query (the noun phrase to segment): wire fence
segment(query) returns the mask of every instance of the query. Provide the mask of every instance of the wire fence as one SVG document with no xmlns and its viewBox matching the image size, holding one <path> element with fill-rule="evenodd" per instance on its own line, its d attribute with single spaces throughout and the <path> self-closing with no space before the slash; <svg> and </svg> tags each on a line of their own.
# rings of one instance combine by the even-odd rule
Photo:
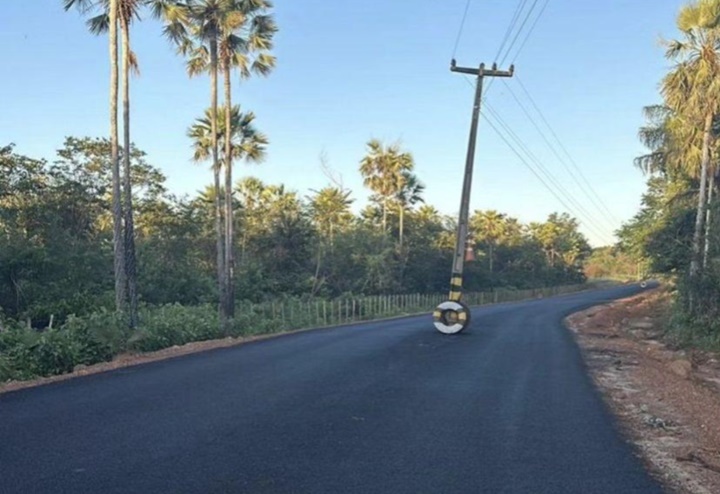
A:
<svg viewBox="0 0 720 494">
<path fill-rule="evenodd" d="M 242 303 L 238 305 L 234 323 L 243 327 L 242 333 L 259 334 L 309 328 L 327 327 L 399 316 L 429 314 L 442 302 L 447 300 L 447 294 L 408 294 L 404 295 L 391 295 L 344 297 L 333 300 L 290 300 L 279 302 L 258 304 Z M 463 301 L 470 306 L 477 306 L 542 298 L 581 291 L 590 287 L 586 284 L 526 290 L 498 290 L 487 292 L 463 293 Z"/>
</svg>

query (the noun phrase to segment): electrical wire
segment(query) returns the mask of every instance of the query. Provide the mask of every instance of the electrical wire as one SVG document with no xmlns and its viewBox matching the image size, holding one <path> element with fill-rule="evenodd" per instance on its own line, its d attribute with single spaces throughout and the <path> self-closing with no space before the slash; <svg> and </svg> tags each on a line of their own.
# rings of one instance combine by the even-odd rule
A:
<svg viewBox="0 0 720 494">
<path fill-rule="evenodd" d="M 607 230 L 598 223 L 596 218 L 571 194 L 567 190 L 529 148 L 490 105 L 485 105 L 486 112 L 483 112 L 486 118 L 492 117 L 515 143 L 520 150 L 529 158 L 530 162 L 534 164 L 547 181 L 557 190 L 557 194 L 553 193 L 560 201 L 558 194 L 565 199 L 565 201 L 561 201 L 565 208 L 587 227 L 586 228 L 604 241 L 613 244 L 612 235 L 607 232 Z M 548 190 L 553 191 L 545 181 L 541 181 Z"/>
<path fill-rule="evenodd" d="M 520 53 L 530 38 L 547 8 L 549 4 L 550 0 L 546 0 L 525 36 L 520 47 L 513 58 L 512 64 L 514 64 Z M 505 63 L 522 31 L 523 28 L 531 16 L 533 11 L 538 4 L 538 0 L 535 0 L 528 11 L 509 48 L 508 48 L 499 64 L 501 66 Z M 489 82 L 486 92 L 488 96 L 493 85 L 494 79 Z M 505 42 L 504 40 L 498 53 L 502 52 Z M 499 55 L 495 57 L 497 61 Z"/>
<path fill-rule="evenodd" d="M 453 50 L 452 59 L 455 59 L 456 54 L 461 38 L 471 2 L 471 0 L 467 0 L 461 22 L 459 27 L 454 46 Z"/>
<path fill-rule="evenodd" d="M 514 146 L 510 141 L 495 125 L 490 123 L 494 130 L 541 183 L 561 204 L 567 210 L 572 214 L 590 231 L 599 238 L 606 242 L 613 237 L 607 234 L 588 211 L 565 189 L 542 163 L 528 148 L 496 111 L 485 101 L 483 104 L 485 108 L 482 113 L 489 122 L 491 116 L 515 143 Z M 472 88 L 473 84 L 467 77 L 463 78 Z M 527 159 L 521 155 L 517 148 L 526 154 Z M 537 171 L 537 167 L 545 178 Z"/>
<path fill-rule="evenodd" d="M 513 65 L 517 59 L 524 48 L 527 42 L 537 26 L 539 22 L 546 10 L 551 0 L 546 0 L 545 3 L 533 23 L 515 55 L 512 59 Z"/>
<path fill-rule="evenodd" d="M 521 78 L 516 76 L 516 81 L 525 94 L 545 125 L 548 129 L 560 148 L 568 159 L 592 194 L 597 202 L 596 207 L 604 211 L 612 222 L 620 224 L 620 220 L 610 211 L 606 204 L 598 194 L 587 179 L 582 170 L 574 159 L 570 154 L 548 121 L 523 83 Z"/>
<path fill-rule="evenodd" d="M 523 21 L 515 35 L 509 47 L 500 62 L 501 67 L 504 64 L 508 56 L 514 47 L 527 22 L 530 18 L 539 1 L 540 0 L 534 0 Z"/>
<path fill-rule="evenodd" d="M 506 44 L 509 39 L 512 32 L 516 25 L 520 15 L 526 4 L 528 0 L 519 0 L 514 14 L 510 22 L 506 31 L 499 49 L 493 60 L 495 62 L 497 62 Z"/>
<path fill-rule="evenodd" d="M 578 179 L 565 159 L 560 154 L 547 136 L 545 132 L 541 129 L 536 120 L 530 113 L 506 81 L 502 81 L 511 96 L 540 135 L 548 147 L 558 160 L 563 166 L 575 183 L 582 191 L 586 197 L 590 200 L 603 218 L 612 227 L 614 221 L 603 209 L 597 202 L 593 196 L 593 194 L 597 195 L 593 189 L 589 184 L 584 184 Z M 542 115 L 541 116 L 545 122 L 547 122 Z"/>
</svg>

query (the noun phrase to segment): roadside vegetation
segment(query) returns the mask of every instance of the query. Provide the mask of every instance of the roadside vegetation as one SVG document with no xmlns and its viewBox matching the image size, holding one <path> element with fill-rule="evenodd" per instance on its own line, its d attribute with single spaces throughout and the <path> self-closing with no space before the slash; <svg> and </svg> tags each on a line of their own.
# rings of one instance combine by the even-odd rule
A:
<svg viewBox="0 0 720 494">
<path fill-rule="evenodd" d="M 667 277 L 674 291 L 674 305 L 672 319 L 669 325 L 669 336 L 678 344 L 720 349 L 720 207 L 717 199 L 720 149 L 720 0 L 702 0 L 687 4 L 679 13 L 677 21 L 678 32 L 674 39 L 664 41 L 667 59 L 672 65 L 669 72 L 660 82 L 662 100 L 643 109 L 648 122 L 639 132 L 640 139 L 649 151 L 635 160 L 635 165 L 649 177 L 640 212 L 619 231 L 620 250 L 643 261 L 650 271 Z"/>
</svg>

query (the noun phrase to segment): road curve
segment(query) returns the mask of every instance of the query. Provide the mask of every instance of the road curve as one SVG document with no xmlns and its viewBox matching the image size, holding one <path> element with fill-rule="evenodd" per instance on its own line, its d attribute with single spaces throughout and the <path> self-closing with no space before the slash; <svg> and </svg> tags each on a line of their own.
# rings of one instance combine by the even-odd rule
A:
<svg viewBox="0 0 720 494">
<path fill-rule="evenodd" d="M 528 302 L 473 309 L 473 328 L 455 337 L 438 334 L 428 316 L 314 331 L 163 361 L 0 395 L 0 493 L 306 493 L 310 494 L 341 493 L 549 493 L 661 493 L 660 487 L 648 476 L 628 445 L 621 439 L 610 416 L 588 377 L 576 345 L 561 319 L 573 311 L 640 291 L 637 287 L 625 287 Z"/>
</svg>

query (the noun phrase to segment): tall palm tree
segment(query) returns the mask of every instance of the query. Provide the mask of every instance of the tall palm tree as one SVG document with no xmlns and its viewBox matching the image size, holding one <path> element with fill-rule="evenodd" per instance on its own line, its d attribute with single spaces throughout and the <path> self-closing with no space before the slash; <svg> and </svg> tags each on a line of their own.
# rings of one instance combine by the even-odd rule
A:
<svg viewBox="0 0 720 494">
<path fill-rule="evenodd" d="M 233 154 L 230 149 L 232 139 L 231 132 L 232 97 L 231 84 L 231 71 L 236 68 L 244 80 L 253 74 L 267 76 L 274 67 L 276 60 L 269 52 L 273 47 L 272 40 L 277 28 L 272 17 L 266 13 L 273 6 L 269 0 L 236 0 L 227 10 L 222 23 L 219 44 L 219 56 L 224 78 L 225 118 L 225 245 L 226 310 L 229 318 L 234 316 L 234 229 L 232 192 L 233 180 Z"/>
<path fill-rule="evenodd" d="M 222 30 L 222 24 L 226 14 L 233 4 L 232 0 L 186 0 L 176 3 L 162 12 L 162 16 L 166 23 L 164 33 L 178 48 L 179 53 L 187 58 L 187 71 L 189 76 L 193 77 L 209 72 L 210 76 L 210 113 L 211 137 L 210 148 L 212 158 L 213 184 L 216 192 L 214 201 L 216 238 L 216 257 L 219 299 L 218 308 L 222 325 L 225 329 L 228 316 L 227 311 L 227 288 L 225 270 L 223 207 L 223 199 L 220 194 L 221 165 L 219 159 L 219 143 L 217 127 L 218 117 L 218 44 Z"/>
<path fill-rule="evenodd" d="M 420 182 L 416 175 L 407 170 L 401 171 L 401 178 L 399 187 L 395 192 L 394 199 L 398 206 L 399 220 L 399 247 L 402 252 L 404 237 L 404 219 L 406 210 L 418 203 L 424 202 L 422 195 L 425 189 L 425 185 Z"/>
<path fill-rule="evenodd" d="M 219 142 L 217 134 L 218 96 L 218 71 L 223 70 L 224 77 L 226 118 L 230 118 L 232 105 L 231 92 L 231 70 L 238 68 L 242 77 L 248 77 L 253 74 L 267 75 L 275 65 L 275 59 L 268 53 L 272 46 L 272 38 L 277 29 L 271 16 L 265 14 L 272 6 L 269 0 L 184 0 L 162 14 L 166 21 L 165 34 L 178 45 L 180 53 L 188 57 L 188 71 L 191 76 L 209 73 L 211 81 L 211 107 L 213 172 L 216 190 L 220 190 L 222 166 L 219 160 Z M 234 305 L 232 285 L 232 271 L 234 262 L 232 244 L 233 235 L 232 186 L 232 152 L 225 151 L 225 197 L 216 197 L 216 214 L 218 282 L 220 289 L 220 310 L 223 321 L 232 316 Z M 225 127 L 228 132 L 232 126 L 226 121 Z M 226 146 L 231 142 L 231 138 L 225 138 Z"/>
<path fill-rule="evenodd" d="M 720 112 L 720 30 L 717 25 L 720 18 L 720 0 L 700 0 L 681 9 L 677 24 L 683 35 L 683 39 L 667 42 L 667 58 L 676 61 L 676 67 L 663 79 L 662 92 L 668 107 L 689 124 L 702 132 L 701 154 L 699 162 L 700 187 L 692 247 L 692 257 L 690 269 L 691 276 L 698 276 L 700 267 L 701 243 L 707 204 L 707 185 L 711 154 L 714 137 L 712 131 L 713 123 Z"/>
<path fill-rule="evenodd" d="M 124 248 L 129 322 L 131 328 L 136 327 L 138 322 L 138 307 L 136 257 L 131 175 L 130 152 L 131 145 L 130 128 L 130 70 L 138 70 L 137 60 L 131 49 L 130 40 L 130 26 L 133 19 L 139 18 L 139 10 L 143 2 L 139 0 L 120 0 L 118 7 L 118 19 L 122 36 L 122 83 L 123 105 L 123 179 Z"/>
<path fill-rule="evenodd" d="M 387 221 L 388 207 L 391 200 L 400 188 L 402 184 L 402 173 L 414 169 L 414 158 L 409 152 L 402 152 L 398 143 L 387 146 L 377 139 L 371 139 L 367 144 L 367 153 L 360 162 L 360 171 L 364 180 L 364 185 L 374 192 L 380 198 L 382 209 L 382 227 L 383 233 L 387 233 Z"/>
<path fill-rule="evenodd" d="M 130 46 L 130 26 L 134 20 L 140 20 L 140 11 L 143 6 L 151 6 L 155 9 L 161 8 L 169 0 L 117 0 L 117 4 L 112 8 L 109 0 L 65 0 L 66 9 L 74 5 L 86 10 L 100 10 L 98 14 L 88 20 L 89 29 L 93 34 L 100 35 L 108 32 L 111 27 L 110 16 L 111 10 L 115 9 L 116 25 L 120 27 L 122 50 L 121 81 L 123 100 L 123 143 L 121 184 L 123 228 L 123 261 L 125 276 L 126 298 L 130 328 L 137 326 L 138 312 L 136 259 L 130 154 L 131 143 L 130 118 L 130 76 L 132 71 L 139 73 L 137 58 Z"/>
<path fill-rule="evenodd" d="M 121 180 L 119 155 L 118 112 L 119 74 L 118 59 L 118 26 L 119 4 L 124 0 L 105 0 L 100 2 L 92 0 L 64 0 L 64 9 L 68 10 L 75 7 L 85 14 L 99 8 L 106 10 L 88 20 L 89 29 L 94 35 L 107 31 L 109 40 L 110 76 L 110 129 L 112 180 L 113 251 L 114 257 L 115 303 L 117 311 L 124 311 L 126 306 L 127 284 L 123 230 L 123 212 L 121 192 Z"/>
</svg>

